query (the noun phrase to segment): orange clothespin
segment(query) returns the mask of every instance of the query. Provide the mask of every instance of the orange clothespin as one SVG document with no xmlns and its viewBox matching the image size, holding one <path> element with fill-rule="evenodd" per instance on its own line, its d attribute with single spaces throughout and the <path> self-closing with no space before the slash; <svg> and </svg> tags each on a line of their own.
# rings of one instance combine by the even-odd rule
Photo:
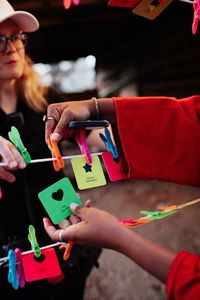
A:
<svg viewBox="0 0 200 300">
<path fill-rule="evenodd" d="M 63 244 L 59 246 L 59 248 L 60 250 L 65 249 L 65 251 L 63 255 L 63 259 L 66 261 L 69 257 L 71 252 L 71 250 L 74 244 L 74 242 L 70 241 L 69 243 Z"/>
<path fill-rule="evenodd" d="M 64 161 L 60 153 L 60 151 L 58 147 L 57 142 L 51 140 L 51 138 L 49 138 L 48 141 L 48 145 L 51 151 L 52 157 L 57 159 L 53 160 L 53 166 L 55 170 L 56 171 L 60 171 L 64 166 Z"/>
</svg>

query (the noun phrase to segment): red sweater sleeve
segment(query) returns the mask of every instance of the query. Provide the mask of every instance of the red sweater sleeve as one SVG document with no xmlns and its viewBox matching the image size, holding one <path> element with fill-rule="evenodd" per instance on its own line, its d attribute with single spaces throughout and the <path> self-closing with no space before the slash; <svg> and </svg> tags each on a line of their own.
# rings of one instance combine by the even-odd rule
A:
<svg viewBox="0 0 200 300">
<path fill-rule="evenodd" d="M 200 96 L 193 96 L 183 99 L 178 99 L 170 97 L 140 97 L 120 98 L 122 97 L 113 98 L 116 110 L 118 132 L 120 139 L 123 153 L 121 161 L 121 164 L 128 163 L 128 171 L 126 176 L 137 179 L 152 179 L 191 185 L 200 186 Z"/>
<path fill-rule="evenodd" d="M 168 275 L 167 284 L 167 300 L 191 300 L 200 299 L 200 257 L 196 255 L 189 253 L 185 251 L 181 251 L 176 257 L 171 267 Z"/>
</svg>

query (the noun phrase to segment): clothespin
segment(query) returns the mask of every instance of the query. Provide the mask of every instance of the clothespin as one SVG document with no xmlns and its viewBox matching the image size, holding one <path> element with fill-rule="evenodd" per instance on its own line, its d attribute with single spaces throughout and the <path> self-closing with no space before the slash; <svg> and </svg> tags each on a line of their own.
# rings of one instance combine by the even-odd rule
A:
<svg viewBox="0 0 200 300">
<path fill-rule="evenodd" d="M 73 5 L 76 5 L 74 6 L 79 5 L 80 1 L 81 0 L 72 0 L 71 3 L 72 1 Z"/>
<path fill-rule="evenodd" d="M 113 158 L 117 163 L 119 158 L 118 152 L 111 138 L 110 132 L 108 128 L 106 126 L 104 129 L 105 133 L 105 137 L 102 133 L 99 133 L 100 137 L 105 145 L 107 150 L 112 153 Z"/>
<path fill-rule="evenodd" d="M 119 219 L 120 223 L 126 226 L 132 227 L 142 225 L 146 223 L 152 222 L 154 220 L 152 219 L 135 219 L 137 220 L 131 219 Z"/>
<path fill-rule="evenodd" d="M 63 0 L 63 4 L 65 9 L 69 9 L 70 8 L 72 4 L 76 6 L 77 5 L 80 3 L 80 0 Z"/>
<path fill-rule="evenodd" d="M 20 153 L 24 159 L 24 162 L 25 160 L 26 164 L 29 164 L 31 160 L 31 159 L 30 155 L 27 150 L 23 144 L 22 140 L 21 140 L 19 132 L 16 127 L 12 126 L 11 129 L 10 133 L 9 131 L 8 134 L 9 138 L 11 142 L 15 145 L 17 149 Z"/>
<path fill-rule="evenodd" d="M 48 141 L 48 145 L 51 151 L 52 157 L 57 159 L 53 160 L 53 166 L 55 170 L 56 171 L 60 171 L 60 169 L 64 168 L 64 161 L 61 155 L 60 151 L 58 147 L 57 142 L 51 140 L 51 138 L 49 138 Z"/>
<path fill-rule="evenodd" d="M 76 136 L 76 140 L 78 144 L 82 154 L 85 156 L 86 160 L 87 163 L 90 164 L 92 163 L 92 157 L 89 150 L 87 143 L 86 135 L 85 133 L 85 129 L 80 129 L 79 132 L 80 133 Z"/>
<path fill-rule="evenodd" d="M 14 289 L 18 289 L 19 285 L 19 281 L 17 276 L 16 263 L 16 257 L 15 253 L 11 248 L 8 253 L 8 260 L 9 264 L 8 279 L 9 283 L 11 283 Z"/>
<path fill-rule="evenodd" d="M 145 214 L 148 218 L 153 219 L 160 219 L 172 214 L 177 212 L 176 208 L 175 210 L 163 211 L 156 211 L 152 212 L 148 211 L 140 211 L 141 214 Z"/>
<path fill-rule="evenodd" d="M 200 13 L 200 1 L 198 0 L 194 0 L 193 8 L 194 12 L 193 17 L 192 32 L 194 34 L 196 33 L 198 25 L 198 22 L 200 18 L 199 11 Z"/>
<path fill-rule="evenodd" d="M 29 225 L 29 230 L 28 239 L 31 244 L 31 247 L 34 253 L 34 255 L 36 259 L 41 257 L 41 251 L 37 241 L 35 233 L 35 229 L 33 225 Z"/>
<path fill-rule="evenodd" d="M 178 209 L 178 205 L 171 205 L 167 206 L 169 205 L 164 206 L 166 205 L 162 206 L 164 205 L 158 207 L 159 210 L 174 210 Z"/>
<path fill-rule="evenodd" d="M 63 255 L 63 259 L 66 261 L 69 257 L 71 252 L 71 250 L 74 244 L 71 240 L 69 243 L 63 244 L 59 246 L 59 248 L 60 250 L 65 249 L 65 251 Z"/>
<path fill-rule="evenodd" d="M 25 280 L 23 268 L 21 253 L 21 250 L 18 248 L 15 249 L 16 261 L 16 271 L 19 282 L 19 285 L 22 289 L 25 285 Z"/>
</svg>

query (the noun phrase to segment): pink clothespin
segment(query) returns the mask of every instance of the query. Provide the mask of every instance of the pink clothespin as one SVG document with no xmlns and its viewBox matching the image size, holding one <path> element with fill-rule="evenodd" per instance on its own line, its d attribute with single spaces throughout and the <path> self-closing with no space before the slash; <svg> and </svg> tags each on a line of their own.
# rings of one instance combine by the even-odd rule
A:
<svg viewBox="0 0 200 300">
<path fill-rule="evenodd" d="M 19 285 L 22 289 L 25 285 L 25 279 L 24 274 L 22 261 L 21 250 L 18 248 L 15 249 L 16 261 L 16 271 L 19 282 Z"/>
<path fill-rule="evenodd" d="M 199 11 L 200 13 L 200 0 L 194 0 L 193 8 L 194 12 L 193 19 L 192 29 L 192 33 L 195 34 L 197 32 L 198 22 L 200 18 Z"/>
<path fill-rule="evenodd" d="M 79 5 L 80 1 L 81 0 L 72 0 L 73 5 L 76 5 L 74 6 Z"/>
<path fill-rule="evenodd" d="M 89 150 L 87 143 L 86 135 L 85 133 L 85 129 L 82 129 L 78 132 L 80 133 L 76 136 L 76 140 L 80 148 L 82 154 L 85 155 L 86 159 L 86 161 L 89 165 L 90 164 L 92 163 L 92 157 Z"/>
</svg>

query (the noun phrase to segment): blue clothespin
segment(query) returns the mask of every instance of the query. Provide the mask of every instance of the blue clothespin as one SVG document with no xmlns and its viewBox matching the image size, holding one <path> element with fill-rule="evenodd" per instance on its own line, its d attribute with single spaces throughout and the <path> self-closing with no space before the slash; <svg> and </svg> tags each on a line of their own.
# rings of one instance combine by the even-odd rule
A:
<svg viewBox="0 0 200 300">
<path fill-rule="evenodd" d="M 152 211 L 154 212 L 146 211 L 140 211 L 141 214 L 145 214 L 148 218 L 153 219 L 160 219 L 170 215 L 177 212 L 177 211 L 175 208 L 174 210 L 162 211 Z"/>
<path fill-rule="evenodd" d="M 8 260 L 9 264 L 8 279 L 9 283 L 11 283 L 14 289 L 18 289 L 19 287 L 19 280 L 17 276 L 16 261 L 16 257 L 15 253 L 11 248 L 8 253 Z"/>
<path fill-rule="evenodd" d="M 106 128 L 108 127 L 104 128 L 105 133 L 105 137 L 102 133 L 98 134 L 100 135 L 100 137 L 105 145 L 107 150 L 112 153 L 113 158 L 117 163 L 119 159 L 119 155 L 117 150 L 111 138 L 110 132 L 108 128 Z"/>
</svg>

